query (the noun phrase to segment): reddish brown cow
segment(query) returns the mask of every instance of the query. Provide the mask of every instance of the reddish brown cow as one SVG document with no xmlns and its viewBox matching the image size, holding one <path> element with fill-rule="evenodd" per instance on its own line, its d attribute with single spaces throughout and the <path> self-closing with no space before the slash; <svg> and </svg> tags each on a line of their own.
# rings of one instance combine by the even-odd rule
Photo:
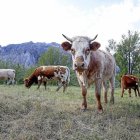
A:
<svg viewBox="0 0 140 140">
<path fill-rule="evenodd" d="M 89 38 L 84 36 L 77 36 L 72 38 L 66 37 L 68 36 L 62 35 L 70 42 L 63 42 L 61 45 L 65 51 L 70 51 L 72 55 L 73 64 L 73 68 L 76 72 L 77 78 L 82 90 L 83 100 L 82 104 L 82 108 L 84 111 L 87 107 L 87 102 L 86 98 L 87 92 L 87 87 L 94 82 L 95 84 L 95 95 L 96 95 L 98 110 L 100 114 L 103 110 L 101 103 L 101 88 L 103 83 L 104 91 L 104 97 L 106 104 L 107 102 L 107 87 L 106 83 L 108 79 L 110 81 L 111 93 L 111 102 L 114 103 L 114 93 L 115 83 L 114 85 L 115 79 L 115 68 L 116 66 L 115 61 L 112 55 L 111 54 L 104 51 L 97 49 L 100 47 L 100 43 L 96 42 L 93 42 L 93 40 L 95 40 L 97 36 L 97 35 L 92 39 Z"/>
<path fill-rule="evenodd" d="M 130 98 L 131 96 L 131 89 L 133 89 L 135 93 L 135 96 L 137 96 L 137 92 L 139 97 L 140 95 L 139 88 L 138 84 L 139 80 L 136 76 L 130 75 L 123 75 L 121 78 L 121 86 L 122 92 L 121 97 L 123 97 L 124 91 L 126 89 L 128 89 L 129 95 Z"/>
<path fill-rule="evenodd" d="M 63 85 L 63 92 L 64 92 L 68 85 L 70 80 L 70 71 L 68 67 L 64 66 L 41 66 L 37 68 L 36 68 L 34 72 L 32 73 L 30 77 L 25 79 L 24 82 L 25 86 L 28 88 L 30 88 L 34 82 L 35 83 L 38 84 L 38 88 L 39 88 L 42 82 L 43 82 L 43 83 L 45 87 L 46 90 L 46 84 L 48 80 L 57 80 L 58 82 L 58 87 L 56 91 L 58 91 Z"/>
</svg>

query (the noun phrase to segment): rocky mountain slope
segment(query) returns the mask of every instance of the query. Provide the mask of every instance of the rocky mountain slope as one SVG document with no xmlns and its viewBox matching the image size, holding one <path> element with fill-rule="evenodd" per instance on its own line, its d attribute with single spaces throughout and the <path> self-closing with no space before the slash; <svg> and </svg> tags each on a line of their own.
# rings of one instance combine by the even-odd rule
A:
<svg viewBox="0 0 140 140">
<path fill-rule="evenodd" d="M 56 47 L 61 49 L 59 44 L 54 42 L 50 43 L 43 43 L 39 42 L 35 43 L 31 41 L 32 42 L 28 42 L 19 44 L 12 44 L 5 46 L 4 47 L 0 46 L 0 60 L 2 61 L 6 61 L 11 62 L 15 64 L 19 64 L 22 65 L 27 68 L 28 67 L 33 66 L 37 63 L 40 56 L 50 47 Z"/>
</svg>

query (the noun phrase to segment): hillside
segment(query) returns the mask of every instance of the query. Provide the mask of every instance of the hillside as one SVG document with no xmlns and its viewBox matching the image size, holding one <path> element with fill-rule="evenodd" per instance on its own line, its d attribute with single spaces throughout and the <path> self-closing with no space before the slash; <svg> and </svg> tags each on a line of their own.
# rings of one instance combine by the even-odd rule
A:
<svg viewBox="0 0 140 140">
<path fill-rule="evenodd" d="M 5 61 L 11 62 L 15 64 L 19 64 L 22 65 L 27 68 L 28 67 L 34 66 L 38 61 L 39 58 L 42 54 L 43 53 L 50 47 L 56 47 L 61 49 L 59 44 L 54 42 L 50 43 L 43 43 L 39 42 L 35 43 L 31 41 L 32 42 L 28 42 L 19 44 L 12 44 L 2 47 L 0 45 L 0 60 Z"/>
</svg>

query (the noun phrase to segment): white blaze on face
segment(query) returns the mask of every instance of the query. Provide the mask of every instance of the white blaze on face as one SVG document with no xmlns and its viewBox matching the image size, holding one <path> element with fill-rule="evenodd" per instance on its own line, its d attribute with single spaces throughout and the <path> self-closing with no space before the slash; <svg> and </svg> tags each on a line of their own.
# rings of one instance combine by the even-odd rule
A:
<svg viewBox="0 0 140 140">
<path fill-rule="evenodd" d="M 82 37 L 78 37 L 73 41 L 71 50 L 73 63 L 73 67 L 75 70 L 75 66 L 74 65 L 77 60 L 75 59 L 82 56 L 84 61 L 84 67 L 87 68 L 89 64 L 90 60 L 90 47 L 89 49 L 90 45 L 89 47 L 90 43 L 89 45 L 89 39 L 87 38 Z"/>
</svg>

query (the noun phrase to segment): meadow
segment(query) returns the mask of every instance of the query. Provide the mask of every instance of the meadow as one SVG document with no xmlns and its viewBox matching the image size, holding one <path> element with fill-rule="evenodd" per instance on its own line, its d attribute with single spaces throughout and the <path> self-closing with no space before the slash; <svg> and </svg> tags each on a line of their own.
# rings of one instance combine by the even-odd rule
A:
<svg viewBox="0 0 140 140">
<path fill-rule="evenodd" d="M 59 92 L 55 92 L 56 86 L 48 86 L 46 92 L 42 86 L 38 91 L 37 86 L 33 86 L 29 89 L 25 89 L 24 85 L 20 85 L 10 86 L 0 85 L 0 140 L 140 140 L 140 98 L 135 96 L 133 92 L 131 99 L 126 91 L 124 95 L 121 99 L 121 91 L 119 88 L 115 90 L 115 105 L 105 104 L 102 96 L 102 103 L 104 110 L 103 114 L 98 114 L 97 109 L 95 96 L 93 87 L 88 90 L 87 99 L 88 103 L 88 107 L 87 111 L 83 112 L 80 109 L 80 107 L 82 100 L 81 92 L 79 87 L 70 86 L 64 94 L 61 88 Z M 110 95 L 108 92 L 108 100 Z"/>
</svg>

